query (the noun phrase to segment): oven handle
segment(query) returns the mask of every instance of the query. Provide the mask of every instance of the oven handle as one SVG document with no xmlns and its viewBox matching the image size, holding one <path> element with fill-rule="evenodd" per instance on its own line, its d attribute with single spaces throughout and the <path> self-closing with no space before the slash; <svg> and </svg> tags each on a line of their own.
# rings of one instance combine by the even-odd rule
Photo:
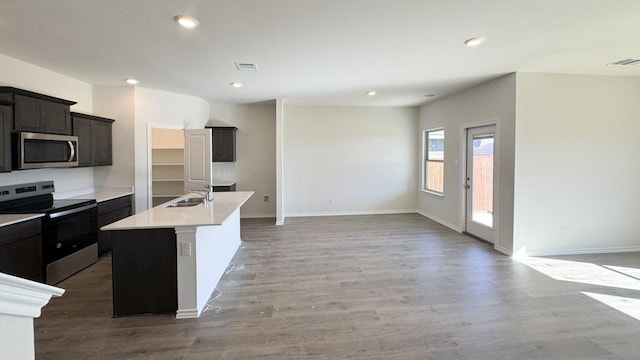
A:
<svg viewBox="0 0 640 360">
<path fill-rule="evenodd" d="M 53 219 L 72 214 L 80 212 L 91 209 L 97 207 L 97 204 L 93 203 L 95 204 L 88 205 L 78 208 L 76 208 L 60 212 L 54 213 L 49 215 L 49 218 Z"/>
<path fill-rule="evenodd" d="M 75 156 L 75 147 L 72 141 L 67 141 L 69 146 L 70 152 L 70 156 L 68 160 L 68 162 L 72 162 Z"/>
</svg>

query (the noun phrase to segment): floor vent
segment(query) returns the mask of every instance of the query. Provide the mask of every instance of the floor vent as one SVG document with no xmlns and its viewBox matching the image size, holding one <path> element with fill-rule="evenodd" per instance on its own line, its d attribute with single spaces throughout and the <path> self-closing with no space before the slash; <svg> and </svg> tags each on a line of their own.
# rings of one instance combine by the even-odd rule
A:
<svg viewBox="0 0 640 360">
<path fill-rule="evenodd" d="M 640 64 L 640 59 L 626 58 L 628 59 L 625 59 L 610 63 L 607 65 L 636 65 Z"/>
</svg>

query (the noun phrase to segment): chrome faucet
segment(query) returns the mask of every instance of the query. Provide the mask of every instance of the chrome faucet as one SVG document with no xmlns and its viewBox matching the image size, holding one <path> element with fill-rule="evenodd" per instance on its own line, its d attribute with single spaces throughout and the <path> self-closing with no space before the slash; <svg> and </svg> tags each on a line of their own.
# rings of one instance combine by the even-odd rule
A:
<svg viewBox="0 0 640 360">
<path fill-rule="evenodd" d="M 214 200 L 213 199 L 212 193 L 213 187 L 212 185 L 205 185 L 205 190 L 200 190 L 192 189 L 188 192 L 193 193 L 200 195 L 201 196 L 202 196 L 206 203 L 207 202 Z"/>
</svg>

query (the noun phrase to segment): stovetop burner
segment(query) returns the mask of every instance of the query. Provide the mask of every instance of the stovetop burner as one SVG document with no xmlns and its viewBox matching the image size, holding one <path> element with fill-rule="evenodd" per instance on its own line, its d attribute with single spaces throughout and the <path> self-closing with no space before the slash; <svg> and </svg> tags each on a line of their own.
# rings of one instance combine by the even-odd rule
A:
<svg viewBox="0 0 640 360">
<path fill-rule="evenodd" d="M 18 214 L 41 213 L 46 214 L 63 211 L 96 203 L 96 200 L 80 199 L 68 199 L 54 200 L 52 193 L 54 189 L 52 180 L 44 182 L 15 185 L 0 187 L 0 214 Z"/>
</svg>

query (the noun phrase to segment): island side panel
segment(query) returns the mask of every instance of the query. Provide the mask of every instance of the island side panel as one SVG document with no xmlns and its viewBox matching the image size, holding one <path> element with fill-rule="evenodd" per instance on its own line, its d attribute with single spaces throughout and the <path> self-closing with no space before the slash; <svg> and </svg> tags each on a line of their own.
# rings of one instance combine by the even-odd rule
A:
<svg viewBox="0 0 640 360">
<path fill-rule="evenodd" d="M 224 274 L 241 243 L 240 232 L 240 210 L 238 207 L 224 222 L 221 226 L 209 226 L 197 228 L 196 239 L 197 249 L 196 253 L 197 263 L 197 307 L 199 316 L 204 309 L 208 300 L 219 281 Z"/>
<path fill-rule="evenodd" d="M 174 313 L 177 309 L 177 291 L 176 236 L 173 228 L 147 229 L 113 231 L 112 238 L 113 243 L 112 254 L 113 300 L 114 317 L 150 313 Z"/>
</svg>

